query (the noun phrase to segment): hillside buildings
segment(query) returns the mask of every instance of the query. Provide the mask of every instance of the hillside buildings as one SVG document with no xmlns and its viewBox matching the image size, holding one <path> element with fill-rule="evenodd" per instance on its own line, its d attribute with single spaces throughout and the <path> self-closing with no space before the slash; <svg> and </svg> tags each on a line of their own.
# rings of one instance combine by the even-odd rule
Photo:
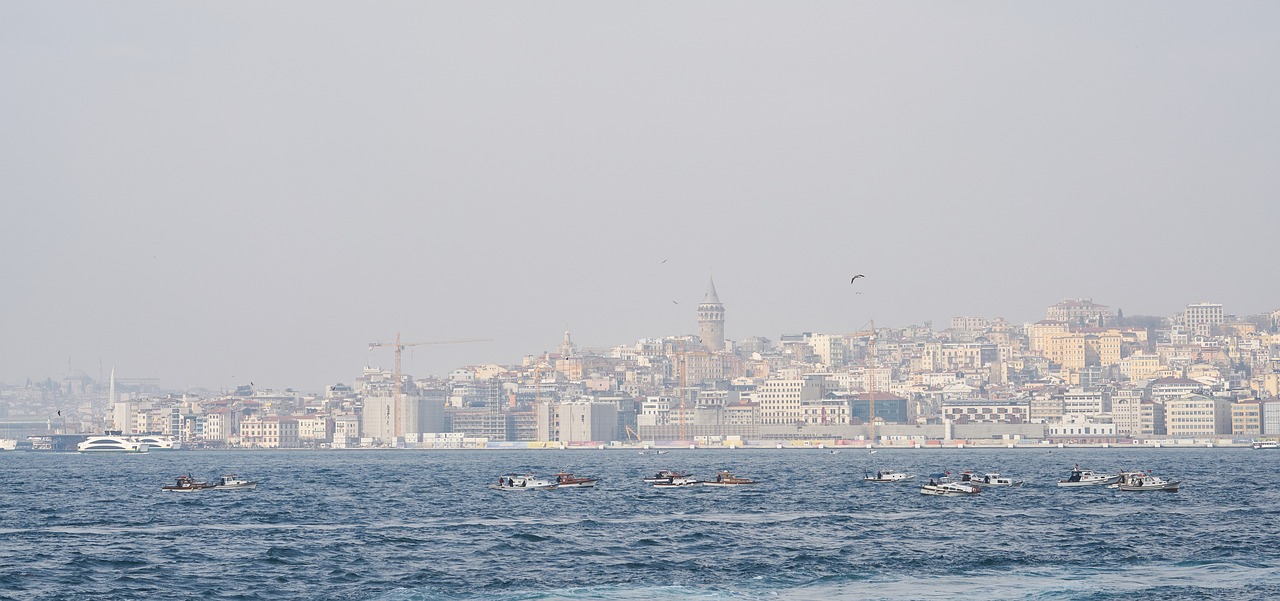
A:
<svg viewBox="0 0 1280 601">
<path fill-rule="evenodd" d="M 977 316 L 954 317 L 945 331 L 928 324 L 850 332 L 807 332 L 728 338 L 725 307 L 711 280 L 690 324 L 698 333 L 643 339 L 607 348 L 581 348 L 566 331 L 555 347 L 513 365 L 465 365 L 442 377 L 417 378 L 375 367 L 364 368 L 350 383 L 335 383 L 318 395 L 243 387 L 232 392 L 165 395 L 137 381 L 104 385 L 80 373 L 63 381 L 0 388 L 0 428 L 13 432 L 91 432 L 106 429 L 174 434 L 194 446 L 266 448 L 441 447 L 544 444 L 571 445 L 673 441 L 729 444 L 746 440 L 932 440 L 967 437 L 1109 442 L 1162 439 L 1201 442 L 1233 437 L 1280 436 L 1280 311 L 1242 317 L 1228 315 L 1221 304 L 1197 302 L 1176 316 L 1134 318 L 1089 299 L 1064 300 L 1047 308 L 1045 320 L 1024 324 Z M 54 404 L 66 410 L 56 424 L 45 408 Z"/>
</svg>

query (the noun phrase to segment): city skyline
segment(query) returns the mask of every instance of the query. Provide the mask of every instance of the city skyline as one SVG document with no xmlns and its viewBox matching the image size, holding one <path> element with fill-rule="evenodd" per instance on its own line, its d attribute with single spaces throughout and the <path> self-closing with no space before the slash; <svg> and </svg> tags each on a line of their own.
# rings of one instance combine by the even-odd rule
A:
<svg viewBox="0 0 1280 601">
<path fill-rule="evenodd" d="M 253 7 L 122 2 L 107 5 L 17 2 L 0 7 L 1 172 L 5 234 L 0 237 L 0 381 L 113 365 L 128 374 L 220 388 L 241 381 L 314 387 L 367 361 L 367 343 L 401 334 L 411 339 L 493 339 L 406 354 L 419 373 L 437 373 L 446 365 L 511 360 L 554 344 L 566 328 L 587 346 L 688 332 L 709 271 L 727 304 L 726 337 L 856 329 L 868 322 L 903 324 L 978 314 L 1024 322 L 1058 299 L 1089 295 L 1131 314 L 1167 315 L 1206 297 L 1242 315 L 1273 309 L 1280 283 L 1266 271 L 1274 249 L 1265 224 L 1280 222 L 1275 159 L 1280 153 L 1277 18 L 1275 3 L 1208 4 L 994 5 L 843 3 L 705 3 L 637 6 L 569 2 L 550 6 L 433 3 L 320 6 L 288 1 Z"/>
<path fill-rule="evenodd" d="M 601 344 L 583 344 L 579 331 L 567 330 L 557 332 L 554 342 L 505 360 L 490 358 L 460 363 L 450 361 L 446 350 L 490 342 L 482 339 L 432 340 L 403 336 L 404 374 L 422 379 L 445 378 L 451 371 L 477 365 L 517 366 L 526 358 L 558 353 L 566 340 L 565 336 L 572 334 L 576 348 L 589 348 L 598 351 L 631 345 L 639 341 L 684 337 L 705 338 L 700 332 L 704 315 L 703 306 L 712 301 L 719 306 L 719 314 L 710 317 L 720 319 L 721 336 L 725 322 L 733 323 L 723 315 L 733 313 L 732 306 L 720 303 L 716 284 L 712 281 L 708 284 L 702 304 L 693 304 L 688 308 L 695 313 L 685 331 L 651 335 Z M 229 383 L 212 386 L 196 383 L 175 382 L 160 375 L 121 374 L 121 379 L 138 380 L 158 380 L 162 389 L 175 391 L 199 389 L 226 392 L 249 384 L 260 389 L 293 390 L 312 393 L 323 390 L 330 385 L 350 382 L 362 369 L 353 367 L 339 375 L 314 385 L 279 381 L 272 374 L 254 371 L 258 375 L 241 377 Z M 1097 301 L 1092 297 L 1062 298 L 1041 310 L 1038 316 L 1022 320 L 1011 320 L 999 315 L 955 315 L 939 320 L 922 320 L 898 324 L 875 323 L 876 329 L 887 331 L 930 323 L 933 330 L 939 332 L 952 330 L 956 319 L 1005 320 L 1013 326 L 1023 326 L 1043 320 L 1059 320 L 1076 326 L 1078 320 L 1054 315 L 1061 305 L 1079 302 L 1108 309 L 1113 316 L 1118 310 L 1124 318 L 1155 317 L 1170 320 L 1183 312 L 1167 315 L 1126 312 L 1120 307 Z M 103 363 L 96 366 L 97 374 L 87 368 L 70 363 L 62 373 L 28 377 L 15 381 L 0 380 L 0 384 L 16 385 L 26 381 L 39 382 L 49 378 L 58 379 L 80 372 L 102 383 L 115 366 Z M 392 369 L 394 355 L 392 350 L 396 337 L 392 336 L 376 341 L 379 348 L 367 344 L 365 356 L 371 359 L 362 364 L 362 368 Z M 750 338 L 760 337 L 779 342 L 783 336 L 804 334 L 851 335 L 872 325 L 865 321 L 861 327 L 852 327 L 839 331 L 826 331 L 809 328 L 767 334 L 751 333 L 725 339 L 734 343 Z M 1201 300 L 1184 304 L 1183 309 L 1204 304 L 1217 307 L 1221 314 L 1239 319 L 1275 313 L 1279 308 L 1248 313 L 1237 313 L 1221 303 Z M 431 361 L 414 361 L 414 353 L 419 349 L 437 349 L 436 354 L 444 357 Z M 432 364 L 442 366 L 438 371 L 424 371 L 417 368 Z"/>
</svg>

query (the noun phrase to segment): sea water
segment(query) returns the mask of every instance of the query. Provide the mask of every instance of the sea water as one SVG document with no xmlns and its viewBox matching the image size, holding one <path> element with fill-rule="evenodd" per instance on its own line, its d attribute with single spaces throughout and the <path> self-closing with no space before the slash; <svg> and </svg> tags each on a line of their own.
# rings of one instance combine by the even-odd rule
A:
<svg viewBox="0 0 1280 601">
<path fill-rule="evenodd" d="M 0 599 L 334 599 L 369 600 L 506 599 L 979 599 L 1280 598 L 1280 490 L 1276 478 L 1280 452 L 1242 449 L 1110 449 L 888 450 L 674 450 L 660 456 L 627 450 L 502 451 L 173 451 L 139 455 L 0 453 Z M 1027 483 L 1017 488 L 992 488 L 972 497 L 921 496 L 920 479 L 902 484 L 863 484 L 862 476 L 879 468 L 917 473 L 995 471 Z M 1075 465 L 1096 471 L 1145 470 L 1184 482 L 1181 491 L 1129 493 L 1103 487 L 1059 488 L 1054 485 Z M 597 488 L 505 493 L 487 488 L 503 473 L 553 474 L 561 470 L 601 478 Z M 707 479 L 723 468 L 762 482 L 748 487 L 655 489 L 640 480 L 663 469 L 685 470 Z M 166 493 L 159 488 L 185 473 L 210 481 L 227 472 L 260 482 L 256 490 Z"/>
</svg>

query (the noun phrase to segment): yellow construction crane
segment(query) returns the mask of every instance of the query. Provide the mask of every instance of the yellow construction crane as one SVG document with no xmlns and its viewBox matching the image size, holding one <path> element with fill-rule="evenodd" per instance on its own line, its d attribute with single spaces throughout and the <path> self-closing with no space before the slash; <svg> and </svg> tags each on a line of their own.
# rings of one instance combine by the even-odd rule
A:
<svg viewBox="0 0 1280 601">
<path fill-rule="evenodd" d="M 398 332 L 394 342 L 371 342 L 368 346 L 369 350 L 379 347 L 389 346 L 394 348 L 393 397 L 394 419 L 394 437 L 399 438 L 404 435 L 401 411 L 402 375 L 401 371 L 402 365 L 402 352 L 405 347 L 427 345 L 450 344 L 491 341 L 491 339 L 457 339 L 422 342 L 401 342 L 401 336 Z"/>
</svg>

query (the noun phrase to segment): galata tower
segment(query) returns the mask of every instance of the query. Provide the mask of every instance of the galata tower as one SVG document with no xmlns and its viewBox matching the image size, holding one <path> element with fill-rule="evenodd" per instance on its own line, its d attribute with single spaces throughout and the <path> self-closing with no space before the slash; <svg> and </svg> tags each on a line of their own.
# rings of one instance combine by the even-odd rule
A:
<svg viewBox="0 0 1280 601">
<path fill-rule="evenodd" d="M 724 307 L 718 297 L 713 280 L 709 277 L 708 289 L 704 298 L 698 307 L 699 333 L 702 345 L 705 350 L 715 352 L 724 350 L 725 346 L 724 325 Z"/>
</svg>

